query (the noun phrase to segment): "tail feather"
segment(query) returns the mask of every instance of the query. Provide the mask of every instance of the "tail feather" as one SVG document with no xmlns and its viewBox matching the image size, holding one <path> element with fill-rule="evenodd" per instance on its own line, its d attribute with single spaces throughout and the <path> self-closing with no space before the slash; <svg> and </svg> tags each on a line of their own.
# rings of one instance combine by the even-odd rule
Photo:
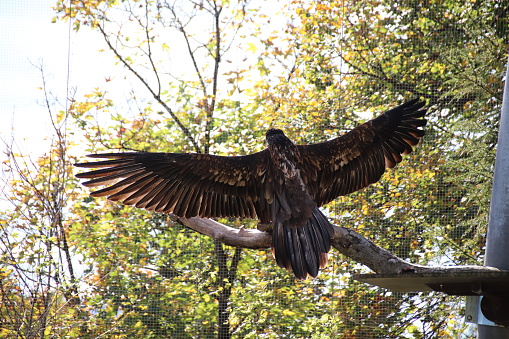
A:
<svg viewBox="0 0 509 339">
<path fill-rule="evenodd" d="M 328 253 L 330 249 L 330 243 L 333 236 L 333 228 L 327 219 L 319 209 L 315 207 L 311 216 L 304 227 L 290 227 L 288 219 L 282 222 L 275 222 L 273 232 L 273 253 L 277 263 L 280 267 L 292 270 L 296 277 L 300 279 L 306 279 L 308 275 L 315 277 L 318 275 L 319 270 L 326 266 L 328 259 Z"/>
</svg>

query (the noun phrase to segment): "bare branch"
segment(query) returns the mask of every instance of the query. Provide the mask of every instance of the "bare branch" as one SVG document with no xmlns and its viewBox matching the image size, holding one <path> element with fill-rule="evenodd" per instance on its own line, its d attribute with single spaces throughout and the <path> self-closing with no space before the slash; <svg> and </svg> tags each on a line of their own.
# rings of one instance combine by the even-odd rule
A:
<svg viewBox="0 0 509 339">
<path fill-rule="evenodd" d="M 133 13 L 132 9 L 129 10 L 132 16 L 138 23 L 142 28 L 145 35 L 146 42 L 147 46 L 147 51 L 144 51 L 140 46 L 140 49 L 147 57 L 150 63 L 151 69 L 156 79 L 157 83 L 157 95 L 160 96 L 162 87 L 161 85 L 159 73 L 155 65 L 153 58 L 152 48 L 149 25 L 149 9 L 148 11 L 149 5 L 147 0 L 145 2 L 145 17 L 144 15 L 145 22 L 143 23 L 139 17 Z"/>
<path fill-rule="evenodd" d="M 468 271 L 493 271 L 493 268 L 482 266 L 464 266 L 434 267 L 409 263 L 377 245 L 370 240 L 350 229 L 344 227 L 334 226 L 335 234 L 332 244 L 334 248 L 347 257 L 367 266 L 375 272 L 381 274 L 387 274 L 400 273 L 409 271 L 417 273 L 430 273 Z M 271 246 L 271 242 L 272 238 L 270 234 L 256 229 L 233 228 L 210 219 L 194 218 L 180 218 L 171 214 L 172 219 L 202 234 L 210 237 L 215 240 L 230 246 L 253 249 L 267 248 Z"/>
<path fill-rule="evenodd" d="M 256 249 L 270 247 L 271 237 L 268 233 L 253 229 L 247 229 L 243 228 L 239 229 L 233 228 L 217 222 L 211 219 L 193 218 L 180 218 L 172 214 L 172 219 L 200 233 L 208 236 L 227 245 L 238 247 Z"/>
<path fill-rule="evenodd" d="M 165 110 L 169 113 L 171 117 L 177 124 L 183 133 L 192 145 L 196 152 L 200 153 L 201 149 L 197 143 L 193 138 L 189 130 L 180 120 L 173 111 L 161 98 L 159 94 L 155 92 L 145 79 L 135 70 L 131 66 L 127 61 L 112 44 L 107 34 L 101 25 L 98 25 L 98 28 L 102 35 L 109 48 L 127 69 L 140 80 L 145 87 L 151 94 L 157 102 L 163 106 Z"/>
<path fill-rule="evenodd" d="M 173 15 L 174 19 L 177 24 L 177 29 L 181 32 L 183 36 L 188 50 L 188 54 L 191 59 L 194 68 L 199 79 L 200 85 L 202 89 L 203 95 L 206 96 L 206 85 L 202 75 L 195 56 L 195 52 L 192 48 L 190 38 L 185 28 L 185 26 L 180 20 L 178 16 L 173 7 L 169 6 L 169 8 Z"/>
</svg>

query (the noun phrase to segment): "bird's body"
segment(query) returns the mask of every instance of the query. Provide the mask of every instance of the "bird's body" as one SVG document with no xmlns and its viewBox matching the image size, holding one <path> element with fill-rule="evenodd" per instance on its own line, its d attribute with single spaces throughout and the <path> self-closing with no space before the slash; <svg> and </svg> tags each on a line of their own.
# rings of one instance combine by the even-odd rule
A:
<svg viewBox="0 0 509 339">
<path fill-rule="evenodd" d="M 90 187 L 106 185 L 103 189 L 93 192 L 92 196 L 106 196 L 111 200 L 163 213 L 173 213 L 181 217 L 225 217 L 258 218 L 262 224 L 272 223 L 272 249 L 278 265 L 293 271 L 296 277 L 303 279 L 310 275 L 315 277 L 327 262 L 327 255 L 334 232 L 332 226 L 319 208 L 339 196 L 353 192 L 379 180 L 386 167 L 393 167 L 401 161 L 401 154 L 408 154 L 425 133 L 418 128 L 425 125 L 423 103 L 414 100 L 395 108 L 341 136 L 326 142 L 308 145 L 296 145 L 279 129 L 269 129 L 266 134 L 267 149 L 250 155 L 230 157 L 190 153 L 119 153 L 90 155 L 91 157 L 111 159 L 104 161 L 75 164 L 79 167 L 100 168 L 94 171 L 78 174 L 77 177 L 93 179 L 83 184 Z"/>
<path fill-rule="evenodd" d="M 298 278 L 305 278 L 308 274 L 314 277 L 318 274 L 318 270 L 327 264 L 327 254 L 330 249 L 330 241 L 334 233 L 333 228 L 314 202 L 301 175 L 299 166 L 302 161 L 299 148 L 278 129 L 269 129 L 265 135 L 270 156 L 270 170 L 275 181 L 273 185 L 274 189 L 274 200 L 271 206 L 271 218 L 273 225 L 273 253 L 279 266 L 291 269 Z"/>
</svg>

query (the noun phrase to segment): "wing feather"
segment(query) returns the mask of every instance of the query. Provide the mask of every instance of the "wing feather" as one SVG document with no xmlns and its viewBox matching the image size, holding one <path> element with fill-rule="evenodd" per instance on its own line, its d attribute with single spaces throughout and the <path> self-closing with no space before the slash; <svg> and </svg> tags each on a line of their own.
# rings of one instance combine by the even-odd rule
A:
<svg viewBox="0 0 509 339">
<path fill-rule="evenodd" d="M 425 132 L 419 128 L 426 125 L 424 103 L 415 99 L 388 111 L 378 117 L 363 124 L 343 135 L 329 141 L 315 144 L 298 146 L 302 161 L 300 165 L 301 173 L 305 182 L 314 201 L 320 206 L 333 200 L 339 196 L 348 194 L 361 189 L 379 180 L 386 168 L 392 168 L 402 160 L 402 156 L 411 152 L 413 146 L 417 145 Z"/>
<path fill-rule="evenodd" d="M 91 179 L 83 183 L 87 187 L 107 186 L 90 194 L 95 197 L 107 196 L 109 200 L 121 201 L 125 204 L 160 212 L 168 213 L 172 212 L 182 217 L 237 217 L 258 218 L 263 222 L 270 222 L 268 200 L 259 198 L 271 194 L 262 190 L 271 188 L 265 184 L 267 172 L 269 154 L 266 150 L 251 155 L 232 157 L 208 155 L 209 154 L 151 153 L 140 152 L 99 154 L 89 155 L 89 157 L 104 159 L 100 161 L 76 164 L 77 167 L 90 168 L 94 170 L 78 174 L 78 178 Z"/>
</svg>

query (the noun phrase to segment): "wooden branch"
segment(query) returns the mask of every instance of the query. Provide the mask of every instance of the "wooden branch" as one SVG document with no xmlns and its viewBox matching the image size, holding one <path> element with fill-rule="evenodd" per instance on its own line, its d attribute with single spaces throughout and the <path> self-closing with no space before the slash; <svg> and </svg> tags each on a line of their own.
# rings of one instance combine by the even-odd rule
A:
<svg viewBox="0 0 509 339">
<path fill-rule="evenodd" d="M 266 248 L 270 247 L 272 238 L 269 233 L 260 231 L 256 229 L 247 229 L 243 228 L 237 229 L 217 222 L 211 219 L 200 218 L 196 217 L 187 219 L 178 217 L 170 213 L 172 220 L 176 221 L 204 235 L 208 236 L 229 246 L 254 249 Z"/>
<path fill-rule="evenodd" d="M 343 227 L 334 226 L 335 234 L 331 245 L 342 254 L 368 267 L 378 274 L 411 273 L 434 273 L 457 272 L 495 272 L 500 270 L 491 267 L 481 266 L 450 266 L 434 267 L 421 265 L 410 263 L 400 258 L 388 251 L 382 248 L 353 230 Z M 188 219 L 170 215 L 172 219 L 202 234 L 210 237 L 227 245 L 237 247 L 255 249 L 271 247 L 272 236 L 267 232 L 261 231 L 257 229 L 246 229 L 242 228 L 238 229 L 224 225 L 211 219 L 193 218 Z"/>
</svg>

